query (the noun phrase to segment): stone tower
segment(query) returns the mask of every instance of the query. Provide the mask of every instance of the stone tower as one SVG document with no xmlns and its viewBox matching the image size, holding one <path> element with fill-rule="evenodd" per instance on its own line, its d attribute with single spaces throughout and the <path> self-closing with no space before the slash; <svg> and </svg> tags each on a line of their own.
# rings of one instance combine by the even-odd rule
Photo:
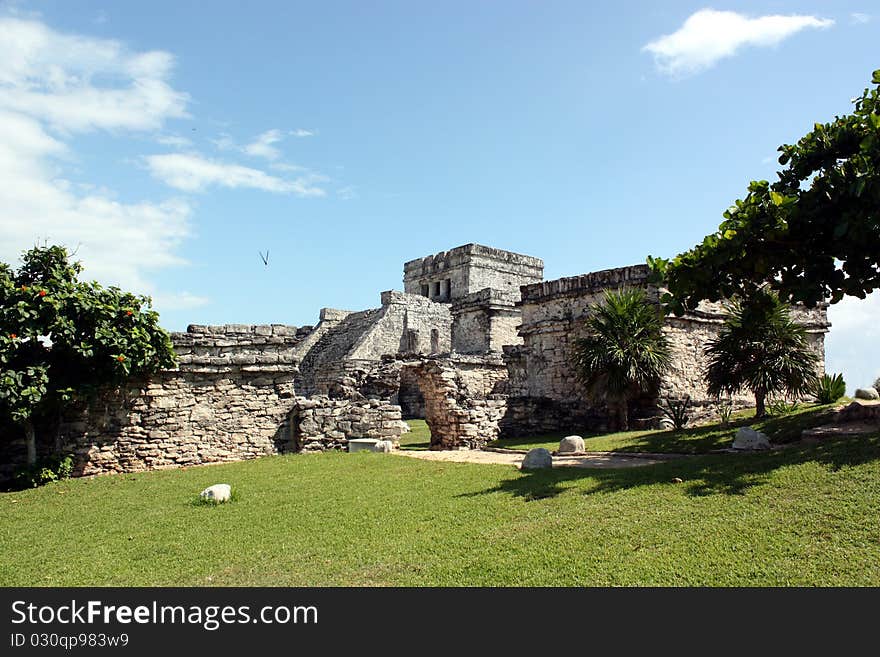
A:
<svg viewBox="0 0 880 657">
<path fill-rule="evenodd" d="M 467 244 L 440 253 L 406 262 L 404 266 L 404 289 L 406 293 L 427 297 L 433 301 L 446 303 L 455 301 L 468 295 L 488 288 L 519 297 L 519 286 L 543 281 L 543 263 L 541 259 L 475 244 Z"/>
</svg>

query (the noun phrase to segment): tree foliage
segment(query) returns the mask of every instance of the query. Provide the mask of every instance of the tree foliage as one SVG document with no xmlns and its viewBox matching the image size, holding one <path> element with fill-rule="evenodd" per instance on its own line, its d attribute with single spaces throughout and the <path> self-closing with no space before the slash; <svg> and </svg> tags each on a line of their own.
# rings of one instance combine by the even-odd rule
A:
<svg viewBox="0 0 880 657">
<path fill-rule="evenodd" d="M 805 328 L 791 319 L 789 306 L 781 301 L 775 293 L 767 290 L 759 290 L 746 300 L 739 298 L 727 304 L 727 315 L 717 337 L 709 341 L 705 347 L 708 363 L 704 376 L 708 393 L 713 396 L 731 395 L 748 388 L 756 397 L 756 418 L 766 415 L 766 400 L 768 396 L 780 393 L 796 396 L 804 395 L 814 389 L 818 364 L 817 356 L 810 348 Z"/>
<path fill-rule="evenodd" d="M 36 416 L 50 416 L 66 402 L 85 397 L 106 385 L 117 385 L 132 375 L 148 375 L 174 365 L 174 354 L 169 335 L 158 326 L 158 314 L 151 310 L 150 298 L 124 292 L 116 287 L 105 288 L 94 282 L 79 282 L 80 263 L 70 261 L 67 251 L 61 246 L 34 247 L 23 254 L 21 265 L 16 272 L 8 264 L 0 263 L 0 417 L 24 426 L 28 440 L 28 460 L 34 461 L 33 422 Z"/>
<path fill-rule="evenodd" d="M 828 298 L 834 304 L 846 294 L 861 298 L 880 286 L 880 70 L 873 72 L 873 87 L 854 100 L 853 113 L 819 124 L 795 144 L 780 146 L 778 182 L 751 181 L 747 196 L 726 211 L 718 230 L 692 249 L 670 260 L 647 258 L 658 280 L 662 280 L 670 291 L 661 300 L 678 315 L 695 308 L 701 300 L 717 301 L 738 295 L 747 297 L 768 282 L 786 302 L 803 302 L 810 307 Z"/>
<path fill-rule="evenodd" d="M 574 342 L 573 363 L 575 371 L 592 399 L 605 401 L 617 408 L 621 429 L 628 429 L 628 403 L 631 398 L 656 387 L 671 363 L 670 347 L 662 330 L 662 313 L 657 305 L 648 302 L 645 292 L 639 289 L 625 289 L 618 291 L 605 290 L 603 302 L 593 306 L 592 313 L 586 321 L 586 335 Z"/>
</svg>

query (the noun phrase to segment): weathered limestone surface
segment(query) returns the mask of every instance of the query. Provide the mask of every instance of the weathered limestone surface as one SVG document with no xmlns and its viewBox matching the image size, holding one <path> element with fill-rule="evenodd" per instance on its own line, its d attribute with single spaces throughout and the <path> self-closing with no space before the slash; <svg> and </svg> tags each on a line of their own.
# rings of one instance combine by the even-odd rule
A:
<svg viewBox="0 0 880 657">
<path fill-rule="evenodd" d="M 476 354 L 490 352 L 501 353 L 504 345 L 522 344 L 522 340 L 517 331 L 522 316 L 516 305 L 519 296 L 512 292 L 487 288 L 458 298 L 452 305 L 452 347 L 455 352 L 465 354 Z"/>
<path fill-rule="evenodd" d="M 543 260 L 476 244 L 467 244 L 450 250 L 404 263 L 404 288 L 407 293 L 425 296 L 435 301 L 449 302 L 486 288 L 517 293 L 520 286 L 543 280 Z"/>
<path fill-rule="evenodd" d="M 260 325 L 190 326 L 186 332 L 172 335 L 180 366 L 143 382 L 131 382 L 124 390 L 108 391 L 90 405 L 71 409 L 57 430 L 41 432 L 40 455 L 48 454 L 55 445 L 76 457 L 76 474 L 132 471 L 244 459 L 290 451 L 342 450 L 352 438 L 398 441 L 407 428 L 401 417 L 425 417 L 432 432 L 432 449 L 479 448 L 500 435 L 616 428 L 606 408 L 589 403 L 570 366 L 573 343 L 583 333 L 585 320 L 606 289 L 633 286 L 645 289 L 650 300 L 657 302 L 661 291 L 649 283 L 647 267 L 639 265 L 543 282 L 543 261 L 473 243 L 404 264 L 405 292 L 382 292 L 380 308 L 354 312 L 324 308 L 317 326 Z M 629 416 L 634 426 L 655 426 L 660 418 L 658 398 L 691 396 L 693 423 L 717 413 L 716 400 L 706 398 L 702 380 L 705 344 L 722 326 L 721 307 L 705 303 L 689 316 L 667 318 L 663 329 L 673 347 L 673 367 L 658 389 L 632 402 Z M 795 310 L 824 366 L 824 336 L 828 328 L 825 307 Z M 0 479 L 8 477 L 26 456 L 19 429 L 0 427 L 14 438 L 0 441 Z M 746 394 L 731 400 L 735 408 L 754 403 Z"/>
<path fill-rule="evenodd" d="M 503 360 L 497 356 L 453 356 L 444 358 L 428 358 L 418 365 L 406 365 L 415 368 L 425 401 L 427 423 L 431 431 L 431 449 L 451 449 L 462 447 L 477 449 L 498 438 L 500 430 L 499 423 L 506 410 L 506 397 L 503 393 L 507 375 Z"/>
<path fill-rule="evenodd" d="M 337 400 L 319 396 L 313 398 L 297 397 L 290 413 L 291 440 L 296 451 L 310 452 L 330 450 L 346 450 L 350 439 L 363 438 L 391 441 L 395 446 L 399 444 L 400 436 L 409 430 L 407 424 L 401 420 L 401 407 L 378 400 Z"/>
<path fill-rule="evenodd" d="M 74 455 L 76 475 L 86 475 L 113 472 L 128 472 L 248 459 L 292 450 L 287 421 L 293 402 L 293 383 L 296 367 L 293 352 L 309 329 L 278 325 L 230 325 L 222 326 L 190 326 L 187 332 L 171 334 L 180 362 L 179 369 L 161 372 L 149 382 L 131 382 L 125 389 L 105 392 L 93 403 L 71 408 L 57 430 L 57 440 L 62 452 Z M 22 439 L 0 444 L 0 475 L 8 475 L 25 460 Z M 54 447 L 57 427 L 43 426 L 39 436 L 39 453 L 47 456 Z"/>
<path fill-rule="evenodd" d="M 300 350 L 302 361 L 296 383 L 298 393 L 308 396 L 329 394 L 334 383 L 339 382 L 352 369 L 362 368 L 362 362 L 378 362 L 382 357 L 400 354 L 420 354 L 445 353 L 451 351 L 451 313 L 448 305 L 433 302 L 421 296 L 392 291 L 382 292 L 380 308 L 354 313 L 335 311 L 328 315 L 326 308 L 322 313 L 322 320 L 316 329 L 321 335 L 308 346 L 308 351 Z"/>
<path fill-rule="evenodd" d="M 644 264 L 523 286 L 521 292 L 522 324 L 520 330 L 524 345 L 505 347 L 504 352 L 509 371 L 508 412 L 502 423 L 504 435 L 576 429 L 598 431 L 614 429 L 613 419 L 606 409 L 587 402 L 586 392 L 576 379 L 570 363 L 576 339 L 583 335 L 585 322 L 593 305 L 601 301 L 604 290 L 631 286 L 645 289 L 649 300 L 657 302 L 660 290 L 648 282 L 648 269 Z M 660 396 L 691 397 L 691 422 L 697 422 L 717 416 L 719 401 L 706 396 L 702 375 L 707 362 L 703 349 L 708 340 L 716 336 L 722 323 L 722 308 L 716 304 L 702 304 L 695 313 L 680 318 L 668 316 L 663 329 L 672 346 L 673 366 L 658 390 L 632 402 L 629 412 L 632 424 L 655 426 L 661 416 L 657 403 Z M 807 327 L 811 342 L 820 358 L 819 372 L 824 371 L 824 335 L 828 328 L 824 306 L 811 310 L 795 308 L 795 317 Z M 736 408 L 754 404 L 751 396 L 745 393 L 730 400 Z"/>
</svg>

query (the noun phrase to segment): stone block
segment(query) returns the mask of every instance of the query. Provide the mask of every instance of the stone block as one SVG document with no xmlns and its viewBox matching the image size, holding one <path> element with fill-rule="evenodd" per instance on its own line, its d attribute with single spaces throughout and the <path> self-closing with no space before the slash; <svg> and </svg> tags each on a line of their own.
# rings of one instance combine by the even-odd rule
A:
<svg viewBox="0 0 880 657">
<path fill-rule="evenodd" d="M 357 438 L 348 440 L 348 451 L 351 453 L 362 451 L 376 451 L 375 447 L 379 440 L 370 438 Z"/>
</svg>

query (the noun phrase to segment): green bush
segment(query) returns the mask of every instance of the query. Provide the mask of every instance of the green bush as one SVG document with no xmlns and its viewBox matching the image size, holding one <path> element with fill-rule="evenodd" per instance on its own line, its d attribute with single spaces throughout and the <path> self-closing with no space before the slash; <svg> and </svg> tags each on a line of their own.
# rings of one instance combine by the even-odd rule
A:
<svg viewBox="0 0 880 657">
<path fill-rule="evenodd" d="M 797 400 L 789 404 L 785 399 L 773 400 L 768 404 L 767 409 L 770 415 L 775 416 L 782 416 L 790 414 L 797 410 L 799 406 Z"/>
<path fill-rule="evenodd" d="M 817 380 L 814 393 L 818 402 L 823 404 L 834 403 L 845 395 L 846 391 L 846 385 L 844 380 L 842 374 L 830 375 L 826 374 Z"/>
<path fill-rule="evenodd" d="M 880 377 L 878 377 L 875 381 L 873 385 L 873 386 L 880 394 Z"/>
<path fill-rule="evenodd" d="M 686 425 L 690 417 L 688 413 L 688 409 L 691 401 L 689 395 L 685 395 L 682 399 L 674 399 L 667 396 L 661 400 L 661 409 L 665 417 L 672 421 L 674 426 L 675 430 L 680 430 Z"/>
<path fill-rule="evenodd" d="M 725 427 L 729 425 L 733 411 L 733 403 L 730 401 L 719 403 L 718 412 L 721 425 Z"/>
<path fill-rule="evenodd" d="M 16 483 L 23 488 L 34 488 L 51 482 L 69 478 L 73 470 L 73 458 L 69 455 L 44 458 L 33 465 L 20 469 L 15 476 Z"/>
</svg>

